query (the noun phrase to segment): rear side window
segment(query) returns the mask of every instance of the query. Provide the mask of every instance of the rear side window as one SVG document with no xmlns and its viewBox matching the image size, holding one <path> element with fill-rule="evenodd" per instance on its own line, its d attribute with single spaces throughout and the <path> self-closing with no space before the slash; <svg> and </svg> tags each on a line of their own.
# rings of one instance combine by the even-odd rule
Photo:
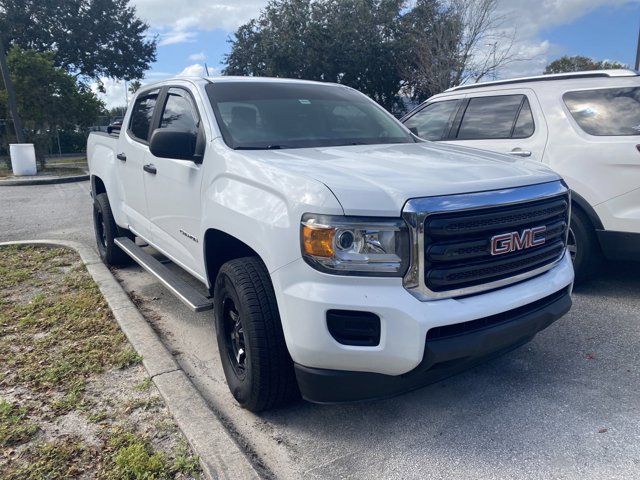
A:
<svg viewBox="0 0 640 480">
<path fill-rule="evenodd" d="M 198 118 L 193 105 L 186 92 L 177 88 L 170 88 L 168 91 L 164 109 L 161 119 L 160 128 L 172 128 L 197 134 L 198 130 Z"/>
<path fill-rule="evenodd" d="M 531 136 L 534 130 L 534 124 L 529 103 L 525 95 L 504 95 L 500 96 L 477 97 L 470 99 L 462 119 L 456 138 L 460 140 L 524 138 Z"/>
<path fill-rule="evenodd" d="M 591 135 L 598 136 L 617 136 L 640 135 L 640 87 L 631 87 L 627 88 L 614 88 L 594 90 L 566 92 L 562 98 L 569 111 L 582 130 Z"/>
<path fill-rule="evenodd" d="M 459 106 L 460 100 L 449 100 L 439 102 L 431 103 L 405 121 L 407 128 L 413 129 L 416 134 L 421 138 L 434 141 L 441 140 L 447 135 L 450 126 Z"/>
<path fill-rule="evenodd" d="M 132 108 L 129 130 L 130 134 L 137 139 L 142 141 L 147 142 L 149 138 L 149 130 L 159 92 L 159 89 L 142 94 L 137 98 Z"/>
</svg>

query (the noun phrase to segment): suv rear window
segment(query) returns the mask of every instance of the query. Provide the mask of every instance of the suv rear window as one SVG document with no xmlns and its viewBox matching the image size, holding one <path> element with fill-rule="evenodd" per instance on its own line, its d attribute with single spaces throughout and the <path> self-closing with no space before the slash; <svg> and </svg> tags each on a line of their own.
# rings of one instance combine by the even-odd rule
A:
<svg viewBox="0 0 640 480">
<path fill-rule="evenodd" d="M 631 87 L 627 88 L 614 88 L 566 92 L 562 98 L 569 111 L 582 130 L 591 135 L 598 136 L 617 136 L 640 135 L 640 87 Z"/>
</svg>

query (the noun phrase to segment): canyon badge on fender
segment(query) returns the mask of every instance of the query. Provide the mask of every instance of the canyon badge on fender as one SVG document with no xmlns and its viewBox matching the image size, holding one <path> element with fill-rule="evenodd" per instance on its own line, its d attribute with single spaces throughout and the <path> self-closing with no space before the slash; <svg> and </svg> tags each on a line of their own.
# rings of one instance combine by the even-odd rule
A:
<svg viewBox="0 0 640 480">
<path fill-rule="evenodd" d="M 546 231 L 546 226 L 540 226 L 532 228 L 526 229 L 521 232 L 512 232 L 496 235 L 491 238 L 491 255 L 499 255 L 530 248 L 544 244 L 546 240 L 544 234 Z"/>
</svg>

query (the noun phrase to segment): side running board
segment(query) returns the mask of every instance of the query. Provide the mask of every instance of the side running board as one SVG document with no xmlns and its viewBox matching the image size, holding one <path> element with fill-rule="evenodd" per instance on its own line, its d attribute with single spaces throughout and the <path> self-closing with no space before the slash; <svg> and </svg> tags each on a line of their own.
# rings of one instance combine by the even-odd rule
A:
<svg viewBox="0 0 640 480">
<path fill-rule="evenodd" d="M 126 237 L 119 237 L 114 239 L 114 243 L 127 254 L 137 263 L 161 282 L 169 291 L 175 295 L 195 312 L 199 312 L 209 310 L 213 308 L 213 301 L 199 292 L 193 287 L 189 285 L 159 261 L 140 247 L 133 241 Z"/>
</svg>

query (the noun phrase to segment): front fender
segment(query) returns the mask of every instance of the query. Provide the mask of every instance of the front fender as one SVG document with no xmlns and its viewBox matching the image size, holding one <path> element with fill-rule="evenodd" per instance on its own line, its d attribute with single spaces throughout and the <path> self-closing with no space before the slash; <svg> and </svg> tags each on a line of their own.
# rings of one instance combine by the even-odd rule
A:
<svg viewBox="0 0 640 480">
<path fill-rule="evenodd" d="M 203 194 L 203 218 L 201 238 L 208 229 L 213 228 L 224 232 L 242 241 L 254 250 L 262 259 L 270 273 L 301 257 L 299 234 L 301 216 L 306 212 L 316 212 L 339 215 L 343 214 L 342 207 L 331 191 L 320 182 L 263 165 L 244 169 L 244 173 L 251 171 L 252 175 L 241 175 L 237 172 L 229 171 L 217 177 L 207 185 Z"/>
</svg>

